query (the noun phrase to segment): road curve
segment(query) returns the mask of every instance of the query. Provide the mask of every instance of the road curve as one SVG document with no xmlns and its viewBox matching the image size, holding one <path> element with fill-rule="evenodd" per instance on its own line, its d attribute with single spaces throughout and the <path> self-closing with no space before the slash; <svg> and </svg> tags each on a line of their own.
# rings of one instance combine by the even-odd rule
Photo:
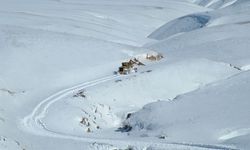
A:
<svg viewBox="0 0 250 150">
<path fill-rule="evenodd" d="M 121 75 L 111 75 L 113 76 L 108 76 L 104 77 L 94 80 L 85 82 L 80 84 L 60 91 L 56 93 L 41 101 L 33 110 L 30 114 L 21 120 L 20 125 L 20 129 L 33 134 L 41 136 L 53 137 L 57 138 L 73 140 L 82 141 L 90 143 L 104 143 L 115 144 L 119 143 L 119 145 L 133 145 L 133 143 L 136 143 L 136 145 L 143 145 L 147 147 L 152 146 L 152 147 L 156 146 L 157 148 L 161 147 L 162 148 L 172 146 L 180 147 L 193 148 L 202 150 L 206 149 L 221 150 L 236 150 L 231 148 L 220 146 L 209 145 L 201 144 L 176 143 L 160 142 L 157 143 L 153 142 L 149 142 L 138 140 L 140 141 L 127 140 L 108 138 L 92 138 L 86 137 L 67 134 L 55 131 L 49 130 L 46 126 L 42 121 L 42 120 L 46 115 L 48 108 L 53 104 L 63 99 L 63 98 L 72 94 L 79 90 L 95 86 L 99 84 L 103 83 L 117 79 L 127 77 L 132 75 L 119 76 Z"/>
</svg>

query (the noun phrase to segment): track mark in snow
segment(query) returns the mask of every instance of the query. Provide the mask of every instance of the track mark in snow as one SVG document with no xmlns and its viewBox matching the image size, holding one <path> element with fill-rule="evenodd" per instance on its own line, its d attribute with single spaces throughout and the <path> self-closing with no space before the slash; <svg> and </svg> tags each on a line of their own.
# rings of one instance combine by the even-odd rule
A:
<svg viewBox="0 0 250 150">
<path fill-rule="evenodd" d="M 232 150 L 234 149 L 223 147 L 210 145 L 194 144 L 178 143 L 156 142 L 154 143 L 142 141 L 139 139 L 135 141 L 135 140 L 114 139 L 110 138 L 109 139 L 105 138 L 92 138 L 74 135 L 55 131 L 48 129 L 42 119 L 46 116 L 48 108 L 53 104 L 57 102 L 70 95 L 72 95 L 77 91 L 100 84 L 106 82 L 119 79 L 123 77 L 134 76 L 132 73 L 131 75 L 127 75 L 121 76 L 117 75 L 104 77 L 96 80 L 86 82 L 64 90 L 58 92 L 40 102 L 34 109 L 31 114 L 27 116 L 22 120 L 21 119 L 21 124 L 20 128 L 28 132 L 42 136 L 47 136 L 57 138 L 72 140 L 83 141 L 89 143 L 96 143 L 93 148 L 100 149 L 114 149 L 113 145 L 117 145 L 125 147 L 129 144 L 133 145 L 137 149 L 141 149 L 142 146 L 147 148 L 152 146 L 157 147 L 157 149 L 163 148 L 167 148 L 172 149 L 170 148 L 184 149 L 188 148 L 201 149 L 209 149 L 228 150 Z M 108 143 L 106 144 L 96 144 L 99 143 Z"/>
<path fill-rule="evenodd" d="M 8 150 L 12 149 L 15 150 L 13 149 L 18 150 L 25 150 L 25 149 L 21 144 L 21 143 L 15 140 L 13 140 L 3 136 L 0 136 L 0 149 L 3 150 Z"/>
<path fill-rule="evenodd" d="M 240 129 L 232 131 L 227 134 L 223 135 L 224 136 L 218 137 L 220 138 L 218 139 L 223 141 L 231 139 L 237 137 L 246 135 L 250 134 L 250 128 L 242 128 L 244 129 Z"/>
<path fill-rule="evenodd" d="M 76 91 L 89 87 L 94 86 L 101 83 L 116 79 L 120 77 L 121 76 L 109 76 L 107 77 L 106 77 L 91 81 L 83 83 L 73 87 L 60 91 L 53 95 L 47 98 L 38 104 L 34 109 L 31 114 L 26 117 L 22 120 L 22 127 L 26 128 L 26 130 L 31 131 L 31 129 L 33 133 L 36 133 L 38 129 L 45 129 L 45 125 L 42 123 L 41 119 L 45 117 L 47 113 L 48 108 L 53 104 L 58 101 L 67 96 L 74 93 Z"/>
<path fill-rule="evenodd" d="M 27 116 L 22 120 L 21 119 L 21 123 L 19 127 L 25 131 L 42 136 L 46 136 L 64 139 L 76 140 L 80 141 L 89 142 L 96 142 L 96 141 L 104 143 L 110 143 L 110 140 L 104 139 L 93 139 L 80 136 L 73 135 L 59 132 L 51 130 L 47 128 L 45 123 L 42 122 L 42 118 L 46 116 L 47 110 L 50 106 L 65 97 L 72 94 L 77 91 L 85 88 L 94 86 L 102 83 L 120 78 L 122 77 L 118 75 L 113 75 L 115 76 L 110 76 L 91 81 L 83 83 L 79 85 L 60 91 L 47 98 L 38 104 L 34 109 L 31 114 Z M 126 77 L 131 75 L 124 75 Z M 111 141 L 117 141 L 115 139 Z M 124 141 L 119 141 L 122 142 Z"/>
<path fill-rule="evenodd" d="M 175 144 L 188 146 L 195 147 L 205 148 L 211 150 L 238 150 L 238 149 L 227 147 L 220 146 L 214 145 L 202 144 L 188 143 L 172 143 Z"/>
<path fill-rule="evenodd" d="M 219 9 L 227 7 L 232 5 L 238 1 L 239 0 L 192 0 L 194 1 L 190 1 L 200 6 L 207 7 L 205 8 Z"/>
</svg>

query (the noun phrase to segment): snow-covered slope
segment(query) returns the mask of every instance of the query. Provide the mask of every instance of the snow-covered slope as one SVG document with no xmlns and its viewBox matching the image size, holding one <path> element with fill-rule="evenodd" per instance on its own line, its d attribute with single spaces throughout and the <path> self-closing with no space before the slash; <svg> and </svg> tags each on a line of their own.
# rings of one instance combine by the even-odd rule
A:
<svg viewBox="0 0 250 150">
<path fill-rule="evenodd" d="M 249 49 L 250 34 L 248 30 L 249 28 L 249 17 L 247 17 L 250 11 L 249 2 L 245 1 L 238 1 L 226 8 L 206 13 L 211 19 L 210 19 L 206 26 L 196 25 L 201 22 L 196 19 L 191 20 L 189 16 L 179 18 L 165 25 L 149 36 L 158 40 L 160 40 L 145 46 L 163 53 L 168 56 L 168 61 L 178 61 L 186 59 L 206 58 L 210 60 L 219 61 L 230 64 L 233 67 L 243 71 L 241 73 L 219 82 L 213 83 L 193 92 L 179 96 L 170 102 L 162 101 L 146 105 L 139 111 L 131 115 L 132 116 L 123 123 L 132 128 L 132 134 L 138 136 L 144 135 L 151 136 L 164 137 L 169 141 L 181 141 L 191 143 L 223 144 L 234 145 L 241 149 L 249 149 L 249 119 L 249 88 L 248 84 L 249 76 L 248 67 L 250 62 Z M 193 24 L 194 30 L 188 27 Z M 199 13 L 199 16 L 203 16 L 204 13 Z M 187 26 L 183 25 L 184 21 Z"/>
<path fill-rule="evenodd" d="M 235 144 L 234 142 L 240 138 L 244 139 L 241 144 L 241 148 L 247 149 L 248 142 L 250 133 L 249 124 L 250 111 L 249 96 L 248 92 L 250 79 L 249 76 L 249 71 L 222 81 L 217 83 L 211 84 L 196 91 L 188 94 L 185 94 L 177 98 L 172 102 L 165 102 L 163 101 L 147 105 L 140 111 L 132 115 L 128 121 L 130 125 L 134 127 L 134 130 L 144 130 L 139 134 L 153 134 L 154 137 L 162 134 L 167 136 L 167 138 L 176 141 L 180 141 L 204 143 L 223 143 L 225 142 Z M 230 142 L 226 141 L 230 140 Z"/>
<path fill-rule="evenodd" d="M 212 27 L 226 25 L 245 25 L 249 24 L 249 2 L 247 1 L 241 0 L 243 1 L 238 1 L 231 5 L 226 8 L 218 10 L 192 14 L 175 19 L 167 23 L 149 35 L 149 38 L 160 40 L 166 39 L 167 38 L 195 30 L 197 30 L 206 27 Z"/>
<path fill-rule="evenodd" d="M 203 28 L 210 20 L 210 16 L 209 16 L 205 14 L 191 14 L 193 15 L 189 15 L 182 17 L 179 18 L 167 23 L 160 28 L 149 35 L 149 39 L 150 38 L 158 40 L 162 40 L 176 34 L 181 34 L 179 33 L 187 32 L 201 28 Z"/>
<path fill-rule="evenodd" d="M 133 78 L 116 80 L 97 87 L 85 87 L 85 92 L 86 98 L 72 98 L 74 95 L 68 96 L 64 100 L 56 102 L 47 109 L 47 115 L 41 120 L 46 124 L 46 128 L 63 133 L 81 135 L 82 127 L 78 127 L 82 117 L 90 123 L 84 123 L 83 127 L 92 131 L 96 131 L 100 128 L 104 129 L 107 128 L 118 128 L 121 124 L 120 118 L 124 118 L 128 112 L 132 112 L 136 111 L 146 104 L 152 102 L 165 99 L 170 100 L 174 99 L 177 95 L 191 91 L 210 83 L 233 75 L 239 72 L 238 70 L 226 64 L 200 59 L 202 60 L 188 60 L 181 62 L 170 64 L 166 64 L 166 66 L 159 66 L 151 72 L 144 71 L 134 76 Z M 62 118 L 55 123 L 54 121 L 61 117 L 66 112 L 67 117 Z M 165 75 L 166 80 L 156 80 Z M 60 109 L 64 109 L 63 113 L 60 113 Z M 134 98 L 130 98 L 132 94 Z M 64 123 L 64 127 L 60 125 Z M 209 67 L 209 70 L 205 69 Z"/>
<path fill-rule="evenodd" d="M 223 8 L 231 5 L 237 2 L 239 0 L 189 0 L 196 4 L 201 6 L 210 8 L 215 9 Z"/>
<path fill-rule="evenodd" d="M 211 18 L 207 25 L 202 28 L 194 30 L 188 30 L 182 31 L 182 26 L 169 26 L 168 24 L 153 33 L 155 39 L 163 39 L 146 45 L 146 47 L 157 50 L 168 55 L 168 59 L 197 58 L 207 58 L 211 60 L 222 61 L 240 67 L 248 66 L 249 62 L 249 54 L 250 54 L 248 49 L 249 45 L 250 35 L 248 29 L 250 25 L 248 22 L 250 17 L 247 17 L 250 11 L 250 3 L 242 2 L 237 5 L 223 9 L 207 13 L 205 14 Z M 169 31 L 174 31 L 174 29 L 178 29 L 181 33 L 176 32 L 175 36 L 169 37 L 168 35 Z M 187 22 L 187 27 L 191 26 L 192 24 L 197 25 L 197 23 L 193 23 Z"/>
<path fill-rule="evenodd" d="M 250 3 L 246 0 L 205 1 L 173 0 L 79 0 L 9 0 L 0 2 L 0 134 L 0 149 L 50 150 L 55 149 L 67 150 L 94 149 L 102 150 L 127 149 L 145 150 L 174 149 L 182 150 L 187 149 L 197 150 L 212 149 L 229 149 L 229 147 L 248 149 L 250 145 L 245 142 L 249 140 L 247 89 L 248 72 L 250 63 L 250 53 L 248 49 L 250 41 L 249 25 Z M 114 74 L 122 62 L 134 57 L 140 58 L 147 66 L 139 66 L 137 72 L 127 75 Z M 163 54 L 163 58 L 159 61 L 144 60 L 146 55 L 151 52 Z M 190 132 L 196 130 L 204 130 L 195 137 Z M 137 130 L 138 124 L 149 127 L 143 130 Z M 222 106 L 229 106 L 228 110 L 223 113 Z M 219 104 L 215 107 L 207 105 L 210 104 Z M 169 114 L 157 114 L 161 111 Z M 235 113 L 231 112 L 233 104 Z M 232 115 L 228 120 L 224 117 Z M 212 110 L 216 115 L 209 114 Z M 234 102 L 239 97 L 239 103 Z M 131 126 L 124 126 L 127 122 Z M 186 126 L 191 129 L 186 131 Z M 244 118 L 238 118 L 241 114 Z M 145 105 L 144 109 L 140 110 Z"/>
</svg>

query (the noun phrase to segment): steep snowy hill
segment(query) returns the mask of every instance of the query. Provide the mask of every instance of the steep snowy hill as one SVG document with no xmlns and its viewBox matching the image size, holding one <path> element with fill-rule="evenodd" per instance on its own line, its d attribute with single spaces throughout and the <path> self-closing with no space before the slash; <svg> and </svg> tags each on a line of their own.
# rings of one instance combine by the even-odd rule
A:
<svg viewBox="0 0 250 150">
<path fill-rule="evenodd" d="M 226 25 L 248 25 L 250 20 L 249 19 L 249 8 L 250 3 L 247 1 L 242 0 L 244 1 L 238 1 L 231 5 L 226 8 L 218 10 L 200 13 L 192 14 L 175 19 L 167 23 L 149 35 L 149 39 L 150 38 L 158 40 L 162 40 L 167 38 L 171 38 L 173 36 L 196 30 L 207 27 L 212 27 Z"/>
<path fill-rule="evenodd" d="M 175 141 L 180 141 L 204 143 L 225 143 L 225 142 L 233 144 L 237 143 L 238 138 L 242 138 L 242 143 L 240 144 L 240 148 L 248 149 L 249 147 L 248 141 L 250 133 L 249 124 L 250 111 L 249 96 L 249 84 L 250 80 L 249 75 L 249 71 L 241 74 L 222 81 L 222 82 L 215 83 L 188 94 L 185 94 L 177 98 L 172 102 L 164 102 L 164 101 L 146 105 L 142 110 L 132 115 L 128 121 L 130 125 L 134 127 L 135 130 L 144 130 L 139 134 L 153 134 L 154 136 L 161 135 L 166 135 L 168 139 Z"/>
<path fill-rule="evenodd" d="M 145 45 L 146 47 L 157 50 L 168 55 L 168 59 L 197 58 L 207 58 L 211 60 L 220 61 L 228 63 L 235 66 L 244 68 L 244 66 L 248 66 L 250 64 L 249 49 L 248 51 L 250 36 L 249 31 L 247 30 L 250 26 L 249 21 L 250 7 L 250 3 L 243 2 L 237 4 L 237 5 L 223 9 L 206 13 L 207 18 L 213 18 L 208 21 L 207 25 L 199 25 L 199 20 L 195 19 L 187 19 L 186 18 L 187 22 L 183 19 L 177 19 L 174 25 L 166 25 L 162 27 L 158 30 L 151 34 L 154 38 L 159 40 L 153 43 Z M 172 36 L 168 36 L 171 31 L 182 31 Z M 202 27 L 198 29 L 194 28 L 186 28 L 188 27 L 192 27 L 193 24 L 196 27 Z M 179 20 L 182 22 L 187 24 L 187 27 L 178 21 Z M 204 14 L 197 14 L 194 16 L 204 16 Z"/>
</svg>

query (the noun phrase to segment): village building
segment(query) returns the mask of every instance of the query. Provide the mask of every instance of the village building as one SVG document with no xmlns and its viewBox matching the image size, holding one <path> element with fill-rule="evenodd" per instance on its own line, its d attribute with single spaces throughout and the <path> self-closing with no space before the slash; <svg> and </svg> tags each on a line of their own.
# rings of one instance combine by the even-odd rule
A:
<svg viewBox="0 0 250 150">
<path fill-rule="evenodd" d="M 163 55 L 158 53 L 157 54 L 153 55 L 155 54 L 148 54 L 146 55 L 146 59 L 153 61 L 158 61 L 163 58 Z"/>
<path fill-rule="evenodd" d="M 134 66 L 137 66 L 144 65 L 144 64 L 135 58 L 133 59 L 128 60 L 130 61 L 122 62 L 122 66 L 118 68 L 120 69 L 118 70 L 119 74 L 128 74 L 134 71 L 135 72 L 137 72 L 137 68 Z"/>
</svg>

